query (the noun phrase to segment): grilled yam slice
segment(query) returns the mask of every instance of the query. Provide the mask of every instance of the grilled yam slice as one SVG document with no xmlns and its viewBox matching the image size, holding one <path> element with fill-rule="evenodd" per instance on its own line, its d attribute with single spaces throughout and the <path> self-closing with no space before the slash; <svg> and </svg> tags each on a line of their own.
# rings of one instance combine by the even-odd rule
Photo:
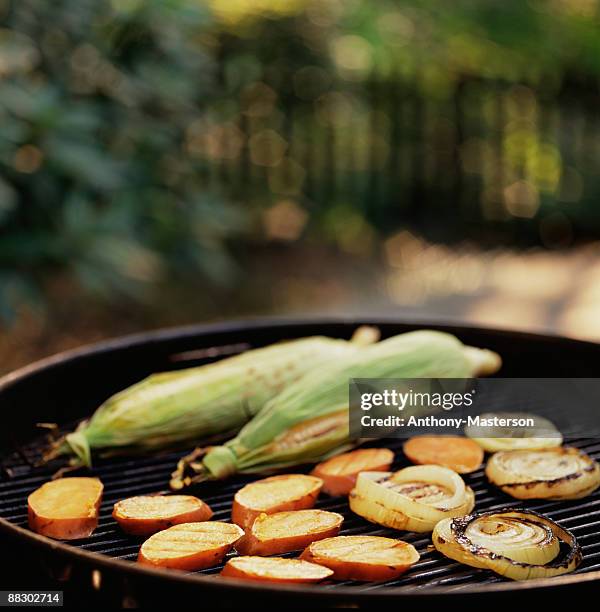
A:
<svg viewBox="0 0 600 612">
<path fill-rule="evenodd" d="M 368 449 L 360 449 L 338 455 L 327 460 L 317 465 L 311 474 L 323 479 L 323 491 L 328 494 L 334 496 L 347 495 L 355 485 L 357 476 L 362 471 L 387 471 L 393 462 L 394 454 L 391 450 L 384 448 L 370 448 Z"/>
<path fill-rule="evenodd" d="M 143 543 L 138 556 L 138 563 L 160 567 L 191 571 L 212 567 L 219 564 L 237 541 L 242 537 L 244 532 L 239 526 L 220 522 L 198 522 L 176 525 L 153 535 Z"/>
<path fill-rule="evenodd" d="M 250 530 L 246 534 L 236 545 L 236 550 L 243 555 L 253 555 L 266 556 L 275 555 L 302 549 L 314 541 L 337 535 L 343 521 L 343 516 L 332 512 L 311 509 L 307 510 L 281 512 L 270 515 L 262 514 L 255 520 Z"/>
<path fill-rule="evenodd" d="M 313 507 L 323 484 L 322 479 L 302 474 L 286 474 L 271 477 L 256 481 L 245 486 L 236 493 L 232 508 L 232 521 L 246 530 L 251 527 L 255 519 L 262 513 L 271 514 L 276 512 L 309 509 Z"/>
<path fill-rule="evenodd" d="M 221 575 L 249 580 L 282 583 L 316 583 L 333 576 L 333 571 L 323 566 L 298 559 L 292 559 L 277 557 L 243 556 L 230 559 L 222 570 Z"/>
<path fill-rule="evenodd" d="M 301 559 L 322 565 L 334 571 L 334 579 L 343 580 L 372 581 L 381 581 L 395 579 L 404 573 L 415 563 L 419 560 L 419 554 L 413 546 L 401 540 L 375 536 L 338 536 L 315 542 L 308 546 L 302 554 Z"/>
<path fill-rule="evenodd" d="M 112 516 L 127 534 L 143 536 L 153 534 L 177 524 L 208 521 L 212 517 L 213 513 L 210 507 L 197 497 L 186 495 L 171 495 L 167 496 L 156 495 L 152 496 L 138 496 L 125 499 L 118 502 L 114 505 Z"/>
<path fill-rule="evenodd" d="M 460 474 L 473 472 L 481 466 L 484 456 L 484 451 L 475 441 L 459 436 L 424 435 L 413 437 L 403 444 L 403 450 L 408 459 L 415 464 L 434 464 L 449 468 Z"/>
<path fill-rule="evenodd" d="M 56 539 L 71 540 L 89 537 L 98 525 L 99 507 L 102 499 L 103 485 L 99 479 L 86 477 L 70 477 L 47 482 L 28 496 L 28 516 L 30 528 L 37 533 Z"/>
</svg>

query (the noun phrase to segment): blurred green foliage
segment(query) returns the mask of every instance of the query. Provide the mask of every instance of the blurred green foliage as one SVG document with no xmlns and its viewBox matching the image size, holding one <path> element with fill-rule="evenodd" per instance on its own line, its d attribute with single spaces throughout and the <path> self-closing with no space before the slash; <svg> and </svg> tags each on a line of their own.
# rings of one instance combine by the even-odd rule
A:
<svg viewBox="0 0 600 612">
<path fill-rule="evenodd" d="M 304 235 L 354 253 L 368 251 L 381 235 L 410 223 L 437 225 L 437 238 L 448 238 L 450 226 L 479 237 L 481 227 L 501 228 L 503 240 L 519 240 L 521 224 L 526 223 L 528 240 L 561 247 L 575 240 L 580 225 L 600 230 L 600 215 L 594 203 L 600 194 L 600 125 L 597 118 L 600 43 L 597 0 L 425 1 L 403 0 L 0 0 L 0 316 L 7 321 L 24 300 L 43 305 L 46 282 L 58 272 L 75 277 L 81 286 L 107 297 L 151 298 L 158 287 L 200 279 L 206 287 L 233 284 L 239 269 L 232 244 L 274 240 L 293 241 Z"/>
<path fill-rule="evenodd" d="M 140 3 L 99 0 L 18 1 L 2 4 L 3 28 L 0 33 L 0 310 L 6 318 L 21 300 L 43 290 L 44 280 L 53 270 L 67 267 L 86 287 L 102 292 L 140 296 L 141 291 L 162 277 L 200 272 L 215 283 L 226 282 L 233 269 L 224 241 L 244 227 L 245 211 L 229 206 L 201 185 L 199 164 L 182 155 L 184 132 L 215 92 L 212 50 L 203 38 L 211 21 L 202 4 L 175 0 L 151 0 Z"/>
</svg>

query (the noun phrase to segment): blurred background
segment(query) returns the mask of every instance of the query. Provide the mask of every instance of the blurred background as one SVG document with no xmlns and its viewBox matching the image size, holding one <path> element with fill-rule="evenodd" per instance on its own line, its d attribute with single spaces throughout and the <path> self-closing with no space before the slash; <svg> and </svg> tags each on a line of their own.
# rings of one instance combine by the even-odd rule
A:
<svg viewBox="0 0 600 612">
<path fill-rule="evenodd" d="M 393 0 L 0 0 L 0 373 L 68 347 L 128 332 L 175 324 L 269 314 L 376 314 L 450 319 L 600 339 L 600 9 L 598 0 L 456 0 L 452 2 Z"/>
</svg>

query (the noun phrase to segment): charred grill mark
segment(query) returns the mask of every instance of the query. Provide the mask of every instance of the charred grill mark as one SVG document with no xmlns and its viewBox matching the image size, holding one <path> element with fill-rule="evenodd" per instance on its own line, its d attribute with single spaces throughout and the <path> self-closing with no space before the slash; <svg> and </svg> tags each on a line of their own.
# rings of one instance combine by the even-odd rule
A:
<svg viewBox="0 0 600 612">
<path fill-rule="evenodd" d="M 517 487 L 522 487 L 529 489 L 541 484 L 551 487 L 559 485 L 559 484 L 577 479 L 583 476 L 583 472 L 574 472 L 563 477 L 552 479 L 546 479 L 534 480 L 522 483 L 506 483 L 498 484 L 497 486 L 510 488 Z"/>
<path fill-rule="evenodd" d="M 545 485 L 549 487 L 554 487 L 565 482 L 572 481 L 582 477 L 585 472 L 595 471 L 595 466 L 590 466 L 590 467 L 578 472 L 574 472 L 565 476 L 559 478 L 534 480 L 522 483 L 495 483 L 490 480 L 490 483 L 503 488 L 511 488 L 522 487 L 526 489 L 530 489 L 539 485 Z"/>
</svg>

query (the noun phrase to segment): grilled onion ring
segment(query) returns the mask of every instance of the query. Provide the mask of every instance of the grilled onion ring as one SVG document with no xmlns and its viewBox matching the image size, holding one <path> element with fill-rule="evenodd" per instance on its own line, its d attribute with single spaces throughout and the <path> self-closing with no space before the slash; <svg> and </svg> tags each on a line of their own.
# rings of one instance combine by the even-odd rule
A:
<svg viewBox="0 0 600 612">
<path fill-rule="evenodd" d="M 432 535 L 433 546 L 445 556 L 473 567 L 491 570 L 502 576 L 515 580 L 524 580 L 557 576 L 573 571 L 582 560 L 581 550 L 573 534 L 546 517 L 534 512 L 517 511 L 509 509 L 497 512 L 493 511 L 457 518 L 444 519 L 436 525 Z M 567 544 L 569 551 L 564 555 L 559 555 L 561 543 Z"/>
<path fill-rule="evenodd" d="M 445 518 L 461 516 L 470 513 L 474 506 L 474 492 L 464 482 L 460 476 L 448 468 L 432 465 L 408 467 L 397 472 L 363 472 L 358 475 L 356 486 L 351 492 L 349 498 L 350 507 L 355 513 L 372 522 L 395 529 L 419 532 L 430 532 L 437 522 Z"/>
<path fill-rule="evenodd" d="M 600 465 L 578 448 L 553 448 L 533 451 L 522 450 L 496 453 L 489 459 L 485 472 L 490 482 L 501 488 L 504 492 L 518 499 L 578 499 L 586 496 L 600 486 Z"/>
<path fill-rule="evenodd" d="M 559 447 L 562 443 L 562 436 L 551 421 L 543 417 L 528 413 L 514 412 L 499 412 L 497 413 L 486 413 L 479 415 L 481 420 L 506 419 L 512 419 L 535 418 L 535 426 L 530 428 L 518 427 L 520 428 L 499 426 L 495 427 L 479 425 L 470 425 L 464 429 L 465 435 L 472 439 L 488 452 L 492 452 L 515 450 L 530 450 Z"/>
</svg>

